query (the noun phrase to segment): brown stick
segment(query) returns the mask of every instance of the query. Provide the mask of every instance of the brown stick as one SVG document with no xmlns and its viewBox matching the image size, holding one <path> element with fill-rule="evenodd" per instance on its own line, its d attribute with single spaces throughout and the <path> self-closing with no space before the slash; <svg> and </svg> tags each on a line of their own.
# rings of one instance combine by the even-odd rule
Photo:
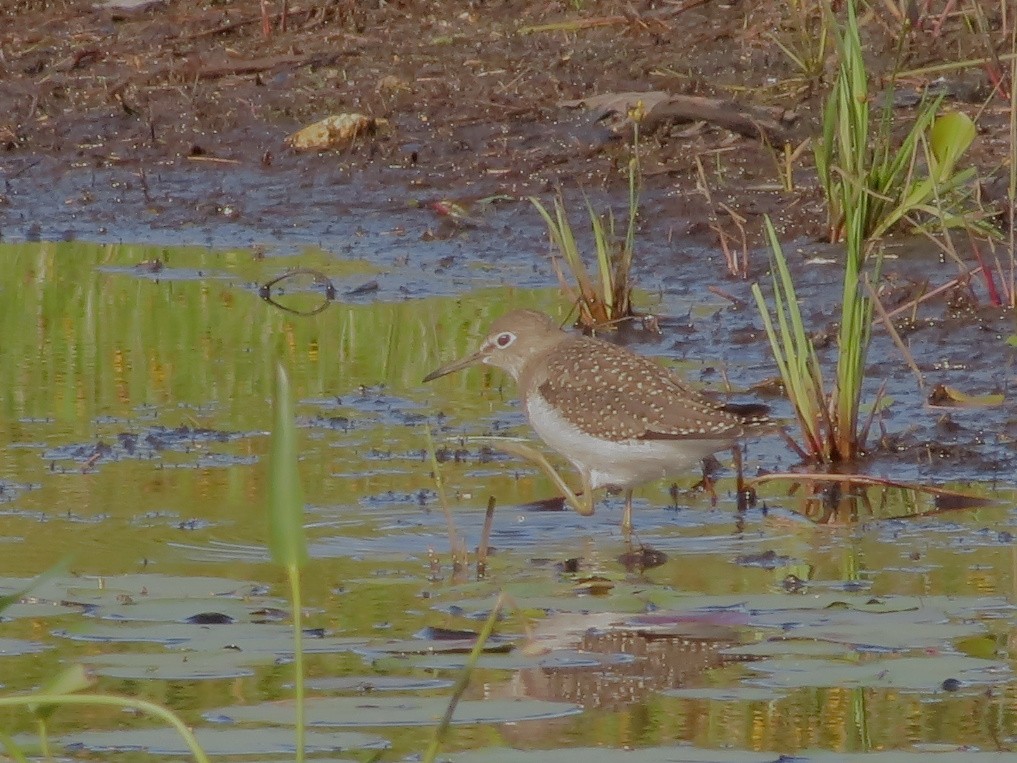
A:
<svg viewBox="0 0 1017 763">
<path fill-rule="evenodd" d="M 867 274 L 865 274 L 862 283 L 871 300 L 877 316 L 883 323 L 893 342 L 901 352 L 906 362 L 916 377 L 920 389 L 924 389 L 924 378 L 912 355 L 894 326 L 890 317 L 881 302 Z"/>
<path fill-rule="evenodd" d="M 640 127 L 641 131 L 649 133 L 669 122 L 684 122 L 705 121 L 747 137 L 767 141 L 778 146 L 791 141 L 788 132 L 777 120 L 755 109 L 727 100 L 695 96 L 671 95 L 668 99 L 651 109 L 644 117 Z"/>
<path fill-rule="evenodd" d="M 483 576 L 486 566 L 489 548 L 489 542 L 490 534 L 493 524 L 494 513 L 496 502 L 494 495 L 489 497 L 481 538 L 477 550 L 477 567 L 478 577 Z"/>
<path fill-rule="evenodd" d="M 980 266 L 973 268 L 965 275 L 959 276 L 924 294 L 917 298 L 897 307 L 887 313 L 887 318 L 892 318 L 903 312 L 914 309 L 918 304 L 942 293 L 964 282 L 983 268 Z"/>
</svg>

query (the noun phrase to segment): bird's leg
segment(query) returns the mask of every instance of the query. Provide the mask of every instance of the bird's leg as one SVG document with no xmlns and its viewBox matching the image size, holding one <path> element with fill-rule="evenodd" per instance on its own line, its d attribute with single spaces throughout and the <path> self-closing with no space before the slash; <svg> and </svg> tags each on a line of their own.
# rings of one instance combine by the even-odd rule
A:
<svg viewBox="0 0 1017 763">
<path fill-rule="evenodd" d="M 633 525 L 632 518 L 633 490 L 630 489 L 625 491 L 624 505 L 622 521 L 622 527 L 623 535 L 627 538 L 631 537 Z"/>
<path fill-rule="evenodd" d="M 592 516 L 595 511 L 595 504 L 593 490 L 589 473 L 585 469 L 581 471 L 582 493 L 581 506 L 578 503 L 572 506 L 582 516 Z"/>
<path fill-rule="evenodd" d="M 707 494 L 710 497 L 711 507 L 716 507 L 718 499 L 715 487 L 715 481 L 711 475 L 712 467 L 710 460 L 704 459 L 702 462 L 702 480 L 693 487 L 701 487 Z"/>
<path fill-rule="evenodd" d="M 469 441 L 489 443 L 494 447 L 522 458 L 540 467 L 562 493 L 567 503 L 578 513 L 583 516 L 591 516 L 594 512 L 593 493 L 588 475 L 582 474 L 583 487 L 582 498 L 569 488 L 558 472 L 541 452 L 515 439 L 496 437 L 471 437 Z"/>
</svg>

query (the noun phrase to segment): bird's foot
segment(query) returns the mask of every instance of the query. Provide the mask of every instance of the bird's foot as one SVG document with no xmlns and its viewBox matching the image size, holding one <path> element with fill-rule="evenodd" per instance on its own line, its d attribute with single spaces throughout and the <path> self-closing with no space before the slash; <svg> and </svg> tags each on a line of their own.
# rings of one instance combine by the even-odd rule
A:
<svg viewBox="0 0 1017 763">
<path fill-rule="evenodd" d="M 584 484 L 585 489 L 578 494 L 569 487 L 558 472 L 541 452 L 526 444 L 514 438 L 497 437 L 471 437 L 469 441 L 486 443 L 498 449 L 527 460 L 542 469 L 564 496 L 564 500 L 581 516 L 593 516 L 595 509 L 592 494 L 585 479 Z"/>
</svg>

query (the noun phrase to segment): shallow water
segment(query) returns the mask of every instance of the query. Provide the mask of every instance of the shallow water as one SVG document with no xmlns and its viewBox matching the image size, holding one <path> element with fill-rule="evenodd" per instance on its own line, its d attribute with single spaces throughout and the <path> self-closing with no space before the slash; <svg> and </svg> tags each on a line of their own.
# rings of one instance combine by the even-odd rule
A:
<svg viewBox="0 0 1017 763">
<path fill-rule="evenodd" d="M 515 648 L 484 656 L 446 748 L 451 751 L 510 744 L 527 748 L 640 747 L 689 743 L 722 760 L 728 752 L 919 750 L 928 743 L 1008 750 L 1017 740 L 1013 659 L 1017 518 L 1007 466 L 1013 447 L 1002 437 L 982 438 L 974 425 L 1006 427 L 1007 410 L 954 412 L 967 460 L 907 452 L 874 460 L 873 470 L 906 479 L 934 474 L 994 502 L 972 509 L 940 514 L 934 500 L 905 491 L 868 491 L 854 506 L 860 521 L 814 524 L 822 509 L 770 482 L 759 486 L 759 504 L 739 515 L 724 471 L 714 507 L 691 475 L 638 492 L 636 526 L 641 542 L 667 554 L 667 562 L 642 572 L 624 570 L 619 500 L 608 499 L 591 519 L 526 506 L 554 494 L 549 482 L 526 465 L 463 440 L 466 435 L 526 435 L 511 383 L 485 368 L 421 386 L 424 373 L 471 346 L 491 318 L 511 306 L 532 306 L 565 318 L 555 290 L 478 287 L 490 281 L 459 272 L 425 295 L 435 276 L 412 263 L 391 266 L 312 250 L 280 259 L 258 251 L 51 243 L 3 245 L 0 368 L 0 592 L 14 592 L 27 579 L 69 558 L 68 572 L 36 589 L 0 623 L 0 691 L 28 690 L 77 659 L 96 670 L 100 690 L 158 699 L 201 730 L 204 743 L 228 753 L 282 753 L 290 741 L 289 706 L 265 705 L 292 693 L 282 573 L 268 563 L 263 516 L 273 366 L 280 359 L 290 371 L 295 395 L 312 562 L 305 576 L 310 658 L 316 750 L 352 757 L 389 745 L 388 760 L 422 751 L 465 656 L 423 628 L 477 629 L 502 589 L 514 598 L 501 631 Z M 761 342 L 743 340 L 755 317 L 707 297 L 664 289 L 663 306 L 684 305 L 689 317 L 666 322 L 667 339 L 644 344 L 697 382 L 723 389 L 722 374 L 738 391 L 772 374 Z M 100 710 L 56 713 L 53 733 L 72 750 L 104 750 L 113 742 L 182 756 L 176 741 L 144 719 Z M 479 541 L 489 495 L 498 500 L 486 578 L 451 571 L 448 532 L 425 454 L 425 426 L 434 431 L 458 531 L 471 551 Z M 294 264 L 321 269 L 345 296 L 316 316 L 296 317 L 259 300 L 257 286 Z M 747 471 L 787 469 L 795 461 L 776 437 L 747 447 Z M 922 402 L 904 373 L 893 381 L 899 416 L 932 433 L 938 424 L 910 415 Z M 516 607 L 534 618 L 540 654 L 525 653 Z M 24 714 L 5 712 L 1 726 L 27 738 L 36 728 Z M 321 295 L 289 284 L 289 304 L 314 305 Z M 260 723 L 262 738 L 228 733 L 243 723 Z M 694 346 L 717 346 L 716 359 L 698 361 Z M 374 279 L 379 289 L 347 294 Z"/>
</svg>

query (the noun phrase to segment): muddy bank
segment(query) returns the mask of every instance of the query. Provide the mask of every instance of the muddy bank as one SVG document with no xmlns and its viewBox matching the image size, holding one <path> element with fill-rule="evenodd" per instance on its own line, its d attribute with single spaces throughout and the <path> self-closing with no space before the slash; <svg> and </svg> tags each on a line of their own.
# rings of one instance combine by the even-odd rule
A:
<svg viewBox="0 0 1017 763">
<path fill-rule="evenodd" d="M 137 10 L 78 2 L 8 4 L 0 19 L 0 163 L 4 180 L 0 224 L 6 239 L 67 237 L 230 244 L 319 241 L 348 236 L 340 221 L 376 212 L 408 215 L 440 237 L 451 235 L 428 203 L 449 198 L 465 202 L 496 195 L 515 199 L 561 186 L 624 199 L 626 143 L 593 113 L 562 104 L 601 93 L 650 90 L 731 99 L 779 114 L 782 133 L 792 147 L 815 134 L 824 78 L 806 79 L 778 45 L 793 46 L 817 19 L 792 17 L 782 3 L 755 9 L 744 3 L 484 3 L 464 6 L 435 2 L 289 4 L 283 25 L 282 3 L 273 4 L 265 30 L 260 12 L 248 3 L 206 4 L 179 0 L 141 4 Z M 816 238 L 826 224 L 808 149 L 794 162 L 794 189 L 779 187 L 780 147 L 707 123 L 665 123 L 644 137 L 645 226 L 714 246 L 756 244 L 763 212 L 777 217 L 787 238 Z M 985 35 L 971 33 L 965 15 L 929 16 L 905 39 L 899 70 L 940 62 L 947 46 L 956 59 L 984 57 L 999 31 L 998 4 L 985 2 Z M 998 196 L 991 175 L 1006 155 L 1003 100 L 991 98 L 990 74 L 976 67 L 949 73 L 938 85 L 955 104 L 972 112 L 988 102 L 978 121 L 982 134 L 973 158 Z M 330 114 L 351 110 L 387 120 L 387 128 L 339 152 L 297 154 L 283 142 L 292 131 Z M 884 9 L 867 16 L 865 29 L 875 71 L 894 65 L 901 21 Z M 912 98 L 933 76 L 912 76 L 901 84 L 900 115 L 906 120 Z"/>
</svg>

